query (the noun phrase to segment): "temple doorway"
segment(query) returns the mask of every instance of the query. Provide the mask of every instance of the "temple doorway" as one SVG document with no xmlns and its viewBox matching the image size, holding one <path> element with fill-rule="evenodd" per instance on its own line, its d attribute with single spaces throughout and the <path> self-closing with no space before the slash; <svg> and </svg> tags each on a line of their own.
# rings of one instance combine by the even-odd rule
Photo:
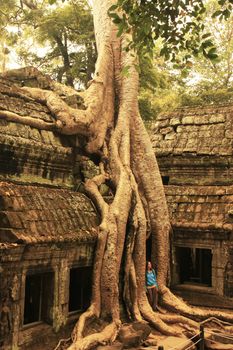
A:
<svg viewBox="0 0 233 350">
<path fill-rule="evenodd" d="M 179 268 L 179 275 L 181 284 L 196 284 L 208 286 L 210 287 L 212 284 L 212 254 L 211 249 L 206 249 L 186 247 L 177 247 L 176 250 L 177 257 L 177 261 Z"/>
</svg>

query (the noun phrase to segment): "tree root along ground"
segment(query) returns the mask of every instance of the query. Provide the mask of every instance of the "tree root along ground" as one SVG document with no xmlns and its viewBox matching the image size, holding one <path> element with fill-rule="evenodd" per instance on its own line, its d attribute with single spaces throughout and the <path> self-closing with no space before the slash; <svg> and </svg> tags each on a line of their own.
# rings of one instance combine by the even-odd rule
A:
<svg viewBox="0 0 233 350">
<path fill-rule="evenodd" d="M 108 17 L 107 10 L 115 2 L 111 0 L 95 0 L 93 10 L 98 56 L 95 75 L 83 96 L 85 108 L 80 110 L 69 106 L 62 100 L 61 95 L 78 94 L 75 90 L 54 83 L 50 85 L 52 91 L 25 87 L 21 89 L 21 94 L 47 105 L 54 117 L 54 123 L 48 123 L 29 117 L 23 117 L 7 111 L 0 111 L 0 118 L 32 126 L 39 129 L 54 130 L 67 135 L 84 135 L 86 142 L 84 150 L 99 161 L 100 174 L 87 181 L 85 185 L 86 191 L 98 208 L 101 218 L 101 223 L 98 230 L 98 238 L 93 269 L 92 301 L 89 309 L 82 314 L 72 333 L 72 343 L 67 349 L 72 350 L 85 350 L 101 344 L 114 343 L 122 326 L 119 299 L 123 299 L 123 303 L 129 319 L 133 321 L 147 322 L 161 334 L 186 338 L 194 336 L 199 333 L 199 322 L 212 316 L 228 322 L 233 321 L 233 314 L 229 312 L 210 311 L 191 307 L 171 293 L 166 286 L 169 281 L 169 246 L 171 229 L 164 191 L 159 170 L 149 138 L 139 114 L 137 98 L 138 90 L 137 56 L 133 51 L 124 51 L 129 35 L 116 36 L 117 30 Z M 158 269 L 158 277 L 160 304 L 169 312 L 165 314 L 153 312 L 148 302 L 145 290 L 146 239 L 151 235 L 152 242 L 152 262 L 156 262 Z M 86 335 L 87 325 L 99 319 L 105 320 L 105 326 L 99 331 Z M 107 203 L 100 192 L 100 186 L 105 183 L 109 187 L 114 195 L 111 204 Z M 232 326 L 218 322 L 214 324 L 214 329 L 227 328 L 228 332 L 233 332 Z M 121 74 L 126 66 L 128 70 L 128 74 Z M 119 278 L 121 270 L 123 278 Z"/>
</svg>

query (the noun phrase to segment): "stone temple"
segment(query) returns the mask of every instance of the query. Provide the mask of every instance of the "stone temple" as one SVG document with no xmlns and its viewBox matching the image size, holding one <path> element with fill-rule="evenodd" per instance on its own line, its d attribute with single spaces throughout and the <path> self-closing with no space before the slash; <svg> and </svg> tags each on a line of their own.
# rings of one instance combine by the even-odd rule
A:
<svg viewBox="0 0 233 350">
<path fill-rule="evenodd" d="M 29 98 L 18 88 L 22 85 L 37 86 L 47 88 L 48 80 L 42 77 L 28 76 L 27 80 L 23 76 L 23 70 L 19 70 L 16 75 L 9 78 L 0 77 L 0 349 L 42 350 L 55 348 L 58 340 L 68 336 L 80 313 L 89 305 L 91 293 L 91 282 L 93 259 L 99 221 L 98 213 L 92 202 L 83 192 L 83 182 L 95 169 L 82 152 L 82 140 L 75 137 L 62 136 L 50 131 L 42 131 L 29 126 L 7 121 L 1 118 L 1 110 L 52 122 L 52 117 L 46 106 Z M 153 146 L 158 160 L 165 187 L 173 229 L 172 246 L 172 287 L 175 292 L 194 304 L 233 308 L 233 155 L 232 151 L 233 129 L 233 106 L 178 110 L 174 113 L 160 116 L 153 130 L 152 137 Z M 81 102 L 71 96 L 67 102 L 73 106 Z M 147 251 L 149 257 L 151 244 L 148 239 Z"/>
<path fill-rule="evenodd" d="M 95 208 L 90 200 L 81 191 L 83 178 L 80 169 L 82 156 L 75 144 L 78 140 L 71 140 L 48 131 L 40 131 L 25 125 L 5 121 L 0 118 L 0 348 L 5 350 L 10 349 L 51 349 L 63 335 L 67 337 L 81 311 L 87 308 L 90 302 L 93 255 L 99 219 Z M 48 108 L 25 97 L 16 85 L 22 82 L 2 78 L 0 80 L 0 111 L 5 110 L 25 116 L 33 116 L 47 121 L 52 120 Z M 23 84 L 38 85 L 36 79 L 29 79 Z M 83 165 L 82 174 L 86 171 Z"/>
<path fill-rule="evenodd" d="M 226 106 L 214 106 L 194 108 L 184 108 L 168 114 L 160 115 L 153 128 L 151 139 L 159 165 L 165 189 L 173 229 L 172 246 L 172 270 L 171 283 L 174 291 L 193 304 L 233 308 L 233 156 L 233 105 Z"/>
</svg>

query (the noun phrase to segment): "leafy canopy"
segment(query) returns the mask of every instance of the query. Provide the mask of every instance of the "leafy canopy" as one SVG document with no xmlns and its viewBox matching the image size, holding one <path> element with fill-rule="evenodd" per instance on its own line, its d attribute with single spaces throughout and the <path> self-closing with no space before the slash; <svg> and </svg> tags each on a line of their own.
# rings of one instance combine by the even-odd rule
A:
<svg viewBox="0 0 233 350">
<path fill-rule="evenodd" d="M 140 52 L 148 52 L 152 55 L 155 42 L 160 37 L 163 43 L 161 50 L 160 55 L 165 57 L 166 60 L 170 60 L 174 62 L 179 61 L 177 58 L 181 51 L 184 53 L 183 58 L 186 62 L 191 58 L 190 53 L 194 55 L 202 54 L 210 59 L 217 59 L 216 49 L 211 39 L 211 33 L 205 32 L 205 28 L 203 20 L 206 10 L 203 0 L 118 0 L 116 4 L 110 7 L 108 16 L 112 17 L 114 23 L 118 25 L 118 33 L 119 37 L 123 32 L 132 32 L 132 40 L 128 45 L 126 49 L 133 48 Z M 233 7 L 233 0 L 218 0 L 221 8 L 213 14 L 213 17 L 220 17 L 220 19 L 229 18 Z"/>
<path fill-rule="evenodd" d="M 0 39 L 0 46 L 4 38 L 4 47 L 13 52 L 20 65 L 31 65 L 37 67 L 41 70 L 52 75 L 56 80 L 71 84 L 75 83 L 80 86 L 85 86 L 90 79 L 93 72 L 96 58 L 96 52 L 94 35 L 93 22 L 90 8 L 86 0 L 58 0 L 52 5 L 50 0 L 9 0 L 9 3 L 3 0 L 0 0 L 0 6 L 2 11 L 0 11 L 0 24 L 2 35 Z"/>
</svg>

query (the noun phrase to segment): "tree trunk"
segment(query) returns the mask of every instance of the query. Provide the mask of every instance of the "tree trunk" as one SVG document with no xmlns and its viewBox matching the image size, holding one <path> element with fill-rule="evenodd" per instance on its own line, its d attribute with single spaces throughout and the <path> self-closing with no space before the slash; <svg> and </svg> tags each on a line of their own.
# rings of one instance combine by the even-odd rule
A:
<svg viewBox="0 0 233 350">
<path fill-rule="evenodd" d="M 197 323 L 177 314 L 178 313 L 197 319 L 201 319 L 214 315 L 229 320 L 233 319 L 231 313 L 206 312 L 191 308 L 172 294 L 166 286 L 169 276 L 169 245 L 171 228 L 165 196 L 160 174 L 150 140 L 139 114 L 137 97 L 139 80 L 136 66 L 138 62 L 135 52 L 123 50 L 129 38 L 126 34 L 118 38 L 116 29 L 107 14 L 107 10 L 116 1 L 110 0 L 95 0 L 93 8 L 95 30 L 98 54 L 95 75 L 84 96 L 86 110 L 76 110 L 66 105 L 56 94 L 49 91 L 30 88 L 22 88 L 32 98 L 45 102 L 56 118 L 53 128 L 64 134 L 83 134 L 88 140 L 85 150 L 99 158 L 100 174 L 85 183 L 86 190 L 101 212 L 101 221 L 94 263 L 92 297 L 91 306 L 80 318 L 73 332 L 73 342 L 69 349 L 87 349 L 101 343 L 114 341 L 121 326 L 120 307 L 119 300 L 123 298 L 130 319 L 139 321 L 146 320 L 164 334 L 181 335 L 183 330 L 173 329 L 168 323 L 181 323 L 183 328 L 191 334 L 196 334 L 198 327 Z M 177 313 L 164 315 L 153 311 L 148 302 L 145 290 L 146 240 L 152 234 L 152 263 L 156 263 L 158 274 L 159 294 L 164 306 Z M 100 332 L 83 337 L 86 321 L 96 317 L 107 320 L 109 324 Z M 99 187 L 106 182 L 114 194 L 113 201 L 109 205 L 100 194 Z M 2 111 L 0 116 L 23 123 L 21 118 Z M 119 288 L 119 280 L 120 269 L 123 274 L 123 287 Z M 50 85 L 54 92 L 58 90 L 57 84 Z M 128 74 L 123 75 L 121 71 L 128 66 Z M 39 128 L 43 128 L 42 124 L 35 124 Z M 27 123 L 33 122 L 28 118 Z M 44 127 L 51 128 L 50 124 Z"/>
<path fill-rule="evenodd" d="M 73 78 L 71 72 L 70 62 L 69 55 L 67 49 L 67 45 L 66 32 L 64 35 L 65 39 L 64 37 L 65 44 L 63 44 L 61 37 L 57 36 L 59 35 L 54 35 L 54 39 L 56 42 L 62 56 L 63 62 L 64 72 L 66 73 L 66 77 L 67 85 L 71 86 L 72 88 L 74 85 Z"/>
</svg>

